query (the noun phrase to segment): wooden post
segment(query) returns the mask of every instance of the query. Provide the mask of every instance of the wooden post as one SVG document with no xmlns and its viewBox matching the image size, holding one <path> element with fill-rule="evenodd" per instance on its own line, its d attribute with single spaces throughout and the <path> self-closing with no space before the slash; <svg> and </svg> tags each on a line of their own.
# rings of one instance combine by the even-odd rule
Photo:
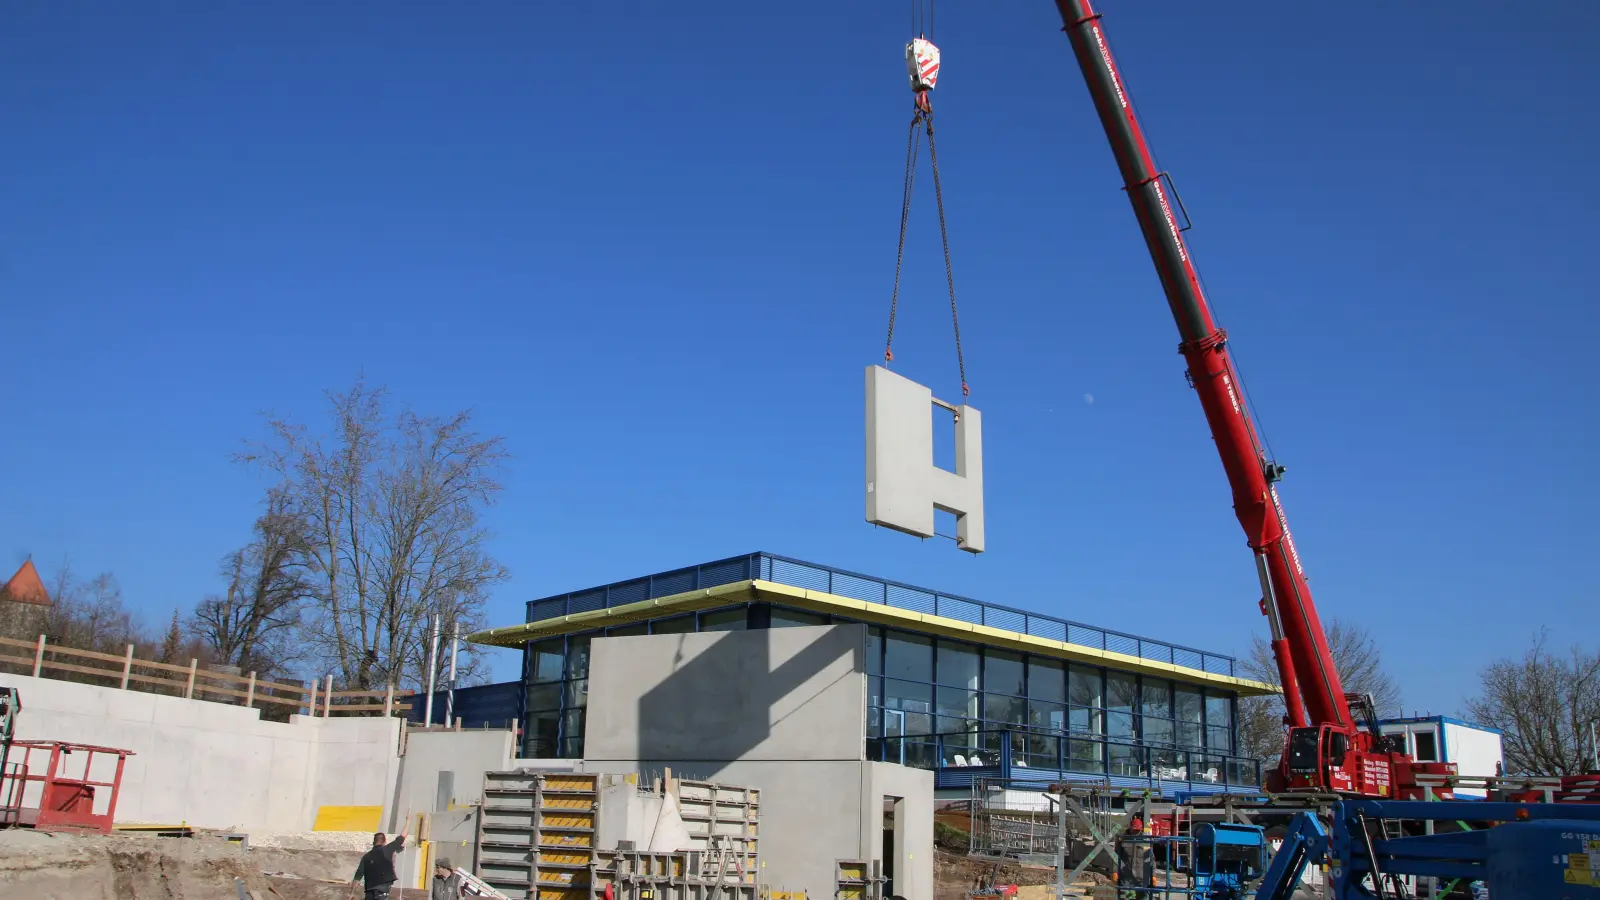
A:
<svg viewBox="0 0 1600 900">
<path fill-rule="evenodd" d="M 456 717 L 454 723 L 454 730 L 459 732 L 461 730 L 463 721 L 461 717 Z"/>
<path fill-rule="evenodd" d="M 197 659 L 191 659 L 185 693 L 185 699 L 193 699 L 194 690 L 197 668 Z"/>
<path fill-rule="evenodd" d="M 324 718 L 331 717 L 331 704 L 334 680 L 332 674 L 329 674 L 327 678 L 325 695 L 324 696 Z"/>
<path fill-rule="evenodd" d="M 383 715 L 387 718 L 391 716 L 392 712 L 394 695 L 394 684 L 391 682 L 386 685 Z"/>
<path fill-rule="evenodd" d="M 120 688 L 124 690 L 128 689 L 129 684 L 134 651 L 134 644 L 127 644 L 124 666 L 121 678 Z"/>
<path fill-rule="evenodd" d="M 32 677 L 37 678 L 41 677 L 43 657 L 46 644 L 46 636 L 41 633 L 38 637 L 32 673 Z"/>
<path fill-rule="evenodd" d="M 249 707 L 253 706 L 253 700 L 256 686 L 257 676 L 257 672 L 253 671 L 249 673 L 246 706 Z"/>
</svg>

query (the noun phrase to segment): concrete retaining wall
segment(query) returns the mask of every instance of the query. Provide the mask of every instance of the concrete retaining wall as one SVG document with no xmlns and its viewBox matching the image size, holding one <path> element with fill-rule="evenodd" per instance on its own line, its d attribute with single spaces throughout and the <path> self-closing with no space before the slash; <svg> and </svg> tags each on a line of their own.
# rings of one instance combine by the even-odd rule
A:
<svg viewBox="0 0 1600 900">
<path fill-rule="evenodd" d="M 117 822 L 185 823 L 200 827 L 290 831 L 311 829 L 319 805 L 378 805 L 390 812 L 398 770 L 399 719 L 374 718 L 315 718 L 294 715 L 289 723 L 261 722 L 258 710 L 224 704 L 2 673 L 0 684 L 18 689 L 22 702 L 16 737 L 27 740 L 58 740 L 128 749 L 136 754 L 127 760 L 116 815 Z"/>
</svg>

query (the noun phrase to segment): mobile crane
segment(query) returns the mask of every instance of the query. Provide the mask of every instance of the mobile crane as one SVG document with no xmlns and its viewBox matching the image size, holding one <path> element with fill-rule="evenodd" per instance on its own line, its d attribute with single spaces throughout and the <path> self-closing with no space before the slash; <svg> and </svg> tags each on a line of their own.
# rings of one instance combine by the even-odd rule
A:
<svg viewBox="0 0 1600 900">
<path fill-rule="evenodd" d="M 1287 709 L 1286 745 L 1278 769 L 1265 778 L 1270 791 L 1301 791 L 1377 797 L 1420 798 L 1415 775 L 1455 775 L 1455 764 L 1417 762 L 1378 732 L 1370 697 L 1345 694 L 1275 487 L 1285 470 L 1265 451 L 1229 351 L 1227 333 L 1216 325 L 1169 198 L 1171 178 L 1157 170 L 1127 90 L 1111 54 L 1099 15 L 1088 0 L 1055 0 L 1058 11 L 1119 168 L 1129 198 L 1179 331 L 1189 381 L 1198 396 L 1233 492 L 1234 509 L 1253 554 L 1262 594 L 1260 608 L 1269 621 L 1273 650 Z"/>
</svg>

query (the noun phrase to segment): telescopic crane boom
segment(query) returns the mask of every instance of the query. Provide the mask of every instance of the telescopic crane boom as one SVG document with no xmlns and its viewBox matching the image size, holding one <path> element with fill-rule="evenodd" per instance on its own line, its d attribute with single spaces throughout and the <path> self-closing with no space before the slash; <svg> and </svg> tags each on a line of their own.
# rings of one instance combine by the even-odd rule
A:
<svg viewBox="0 0 1600 900">
<path fill-rule="evenodd" d="M 1269 620 L 1274 654 L 1283 687 L 1290 728 L 1282 764 L 1271 787 L 1392 796 L 1412 783 L 1413 771 L 1445 771 L 1445 764 L 1417 764 L 1375 735 L 1357 728 L 1336 667 L 1274 485 L 1285 471 L 1264 450 L 1229 353 L 1227 333 L 1216 325 L 1177 220 L 1166 174 L 1157 170 L 1127 90 L 1111 54 L 1100 19 L 1088 0 L 1056 0 L 1056 5 L 1124 181 L 1124 185 L 1175 320 L 1190 381 L 1198 395 L 1232 489 L 1234 509 L 1254 556 L 1262 593 L 1261 608 Z"/>
</svg>

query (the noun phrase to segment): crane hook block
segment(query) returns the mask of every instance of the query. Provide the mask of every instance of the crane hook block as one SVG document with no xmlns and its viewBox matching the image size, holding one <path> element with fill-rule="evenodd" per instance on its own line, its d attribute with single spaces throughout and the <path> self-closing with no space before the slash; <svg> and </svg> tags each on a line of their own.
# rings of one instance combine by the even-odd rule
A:
<svg viewBox="0 0 1600 900">
<path fill-rule="evenodd" d="M 940 50 L 931 42 L 922 38 L 916 38 L 906 46 L 906 58 L 911 88 L 914 93 L 920 94 L 934 89 L 938 76 L 940 65 Z"/>
</svg>

